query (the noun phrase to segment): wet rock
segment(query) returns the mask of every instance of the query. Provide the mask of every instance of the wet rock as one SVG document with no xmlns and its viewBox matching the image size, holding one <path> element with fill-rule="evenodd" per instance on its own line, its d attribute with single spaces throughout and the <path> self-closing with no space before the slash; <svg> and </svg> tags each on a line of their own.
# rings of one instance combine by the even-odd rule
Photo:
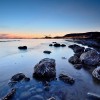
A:
<svg viewBox="0 0 100 100">
<path fill-rule="evenodd" d="M 18 82 L 22 80 L 27 81 L 29 81 L 31 79 L 27 77 L 22 73 L 17 73 L 19 74 L 15 74 L 14 77 L 13 75 L 8 84 L 11 86 L 12 86 Z"/>
<path fill-rule="evenodd" d="M 68 59 L 66 57 L 62 57 L 62 59 Z"/>
<path fill-rule="evenodd" d="M 100 95 L 93 93 L 87 93 L 88 98 L 91 100 L 100 100 Z"/>
<path fill-rule="evenodd" d="M 16 75 L 12 76 L 11 81 L 18 81 L 16 82 L 23 80 L 23 79 L 28 80 L 30 80 L 30 78 L 28 78 L 22 73 L 17 73 L 19 74 L 14 74 Z"/>
<path fill-rule="evenodd" d="M 44 100 L 44 98 L 40 95 L 37 95 L 30 97 L 29 100 Z"/>
<path fill-rule="evenodd" d="M 84 66 L 81 64 L 74 64 L 74 66 L 76 69 L 80 69 Z"/>
<path fill-rule="evenodd" d="M 91 48 L 86 48 L 84 52 L 86 52 L 92 50 Z"/>
<path fill-rule="evenodd" d="M 54 46 L 55 47 L 59 47 L 62 46 L 58 43 L 55 43 Z"/>
<path fill-rule="evenodd" d="M 26 50 L 27 48 L 27 46 L 19 46 L 18 49 L 22 50 Z"/>
<path fill-rule="evenodd" d="M 66 83 L 70 84 L 74 84 L 75 81 L 71 76 L 67 75 L 61 74 L 59 75 L 59 79 Z"/>
<path fill-rule="evenodd" d="M 6 96 L 1 99 L 4 100 L 11 100 L 14 95 L 16 91 L 16 89 L 14 87 Z"/>
<path fill-rule="evenodd" d="M 81 54 L 80 59 L 82 62 L 83 63 L 87 65 L 93 65 L 94 66 L 99 64 L 100 60 L 100 56 L 95 50 L 91 50 L 86 52 L 85 52 Z"/>
<path fill-rule="evenodd" d="M 72 49 L 74 49 L 72 50 L 76 53 L 80 53 L 78 52 L 83 53 L 85 48 L 75 44 L 73 45 L 69 45 L 68 47 Z"/>
<path fill-rule="evenodd" d="M 65 47 L 66 45 L 65 44 L 61 44 L 61 47 Z"/>
<path fill-rule="evenodd" d="M 47 91 L 51 90 L 50 89 L 50 86 L 44 86 L 44 90 Z"/>
<path fill-rule="evenodd" d="M 96 67 L 92 73 L 93 77 L 100 81 L 100 67 L 97 67 L 97 69 Z"/>
<path fill-rule="evenodd" d="M 82 53 L 75 53 L 74 56 L 77 56 L 79 59 Z"/>
<path fill-rule="evenodd" d="M 56 98 L 54 97 L 52 97 L 48 99 L 46 100 L 56 100 Z"/>
<path fill-rule="evenodd" d="M 34 70 L 33 76 L 36 78 L 44 79 L 48 79 L 53 78 L 56 76 L 56 71 L 55 67 L 56 63 L 55 65 L 55 60 L 54 59 L 44 58 L 46 59 L 42 59 L 39 63 L 35 65 Z"/>
<path fill-rule="evenodd" d="M 49 46 L 54 46 L 51 44 L 49 44 Z"/>
<path fill-rule="evenodd" d="M 51 42 L 54 43 L 58 43 L 56 42 Z"/>
<path fill-rule="evenodd" d="M 73 57 L 70 57 L 68 61 L 73 64 L 80 64 L 81 62 L 79 58 L 80 57 L 75 56 L 71 56 Z"/>
<path fill-rule="evenodd" d="M 50 54 L 52 52 L 50 51 L 45 51 L 42 53 Z"/>
</svg>

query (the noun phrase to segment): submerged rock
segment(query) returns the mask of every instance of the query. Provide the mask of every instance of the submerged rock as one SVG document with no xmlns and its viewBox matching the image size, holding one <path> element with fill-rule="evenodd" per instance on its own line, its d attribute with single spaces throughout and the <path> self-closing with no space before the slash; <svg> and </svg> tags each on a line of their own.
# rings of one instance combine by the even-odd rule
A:
<svg viewBox="0 0 100 100">
<path fill-rule="evenodd" d="M 50 54 L 52 52 L 50 51 L 45 51 L 42 53 Z"/>
<path fill-rule="evenodd" d="M 74 84 L 75 80 L 70 76 L 62 74 L 60 74 L 59 77 L 59 79 L 66 83 L 73 84 Z"/>
<path fill-rule="evenodd" d="M 44 98 L 40 95 L 37 95 L 30 97 L 29 100 L 44 100 Z"/>
<path fill-rule="evenodd" d="M 26 50 L 27 48 L 27 46 L 19 46 L 18 49 L 22 50 Z"/>
<path fill-rule="evenodd" d="M 56 66 L 55 61 L 54 59 L 44 58 L 46 59 L 42 59 L 39 63 L 35 65 L 34 70 L 33 76 L 36 78 L 41 78 L 39 79 L 43 78 L 41 79 L 48 79 L 53 78 L 57 75 L 56 74 L 55 64 Z"/>
<path fill-rule="evenodd" d="M 92 73 L 93 77 L 100 81 L 100 67 L 97 67 L 97 69 L 96 67 Z"/>
<path fill-rule="evenodd" d="M 85 48 L 75 44 L 73 45 L 69 45 L 68 47 L 72 49 L 74 49 L 72 50 L 76 53 L 80 53 L 79 52 L 81 53 L 85 51 L 84 50 Z"/>
<path fill-rule="evenodd" d="M 85 52 L 81 54 L 80 59 L 82 62 L 83 63 L 87 65 L 93 65 L 94 66 L 99 64 L 100 60 L 100 55 L 96 52 L 98 51 L 92 50 Z"/>
<path fill-rule="evenodd" d="M 84 66 L 81 64 L 76 64 L 73 66 L 77 69 L 80 69 Z"/>
<path fill-rule="evenodd" d="M 46 100 L 56 100 L 56 98 L 54 97 L 52 97 L 48 99 Z"/>
<path fill-rule="evenodd" d="M 68 61 L 73 64 L 80 64 L 81 63 L 80 59 L 76 56 L 71 56 L 73 57 L 70 57 Z"/>
<path fill-rule="evenodd" d="M 11 100 L 16 91 L 16 89 L 14 87 L 7 95 L 2 98 L 2 100 Z"/>
<path fill-rule="evenodd" d="M 87 93 L 88 98 L 90 98 L 90 100 L 100 100 L 100 95 L 93 93 Z"/>
</svg>

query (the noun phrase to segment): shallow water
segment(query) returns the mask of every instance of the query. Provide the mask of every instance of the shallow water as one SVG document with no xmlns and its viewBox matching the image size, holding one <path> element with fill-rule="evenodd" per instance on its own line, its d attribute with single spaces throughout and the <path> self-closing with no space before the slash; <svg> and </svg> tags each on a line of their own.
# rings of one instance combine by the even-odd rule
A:
<svg viewBox="0 0 100 100">
<path fill-rule="evenodd" d="M 9 39 L 6 40 L 2 39 L 0 43 L 0 98 L 1 98 L 11 89 L 8 85 L 8 82 L 11 77 L 12 76 L 20 72 L 24 73 L 27 76 L 31 78 L 32 79 L 28 82 L 20 82 L 13 86 L 17 88 L 17 89 L 16 93 L 12 99 L 13 100 L 29 100 L 33 99 L 31 97 L 35 95 L 40 95 L 45 98 L 43 99 L 46 100 L 50 97 L 52 96 L 60 98 L 58 99 L 61 100 L 89 100 L 85 98 L 88 96 L 87 95 L 86 96 L 87 92 L 91 92 L 96 93 L 100 95 L 100 84 L 99 84 L 93 80 L 91 73 L 87 70 L 82 68 L 81 70 L 78 70 L 73 67 L 68 61 L 68 58 L 73 55 L 73 51 L 69 48 L 67 47 L 72 44 L 73 44 L 73 42 L 69 42 L 62 39 L 55 39 L 57 40 L 49 39 L 23 39 L 14 41 Z M 45 91 L 44 88 L 43 83 L 40 81 L 35 80 L 32 76 L 32 74 L 34 71 L 34 67 L 42 58 L 52 58 L 56 60 L 56 74 L 57 80 L 54 80 L 50 82 L 50 89 L 49 91 Z M 64 83 L 58 79 L 58 75 L 61 73 L 68 74 L 74 78 L 75 78 L 75 84 L 71 85 Z M 66 44 L 66 47 L 54 48 L 56 47 L 49 47 L 49 44 L 53 42 L 63 43 Z M 18 46 L 25 45 L 29 48 L 26 50 L 20 50 L 19 51 Z M 45 50 L 49 50 L 53 53 L 49 54 L 44 54 L 43 51 Z M 62 57 L 66 57 L 66 59 L 62 59 Z"/>
</svg>

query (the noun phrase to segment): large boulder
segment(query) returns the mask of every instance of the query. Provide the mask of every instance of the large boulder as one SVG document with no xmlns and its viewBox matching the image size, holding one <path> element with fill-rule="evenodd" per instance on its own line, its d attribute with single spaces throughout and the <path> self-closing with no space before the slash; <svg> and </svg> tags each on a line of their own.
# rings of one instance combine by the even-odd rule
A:
<svg viewBox="0 0 100 100">
<path fill-rule="evenodd" d="M 74 52 L 75 53 L 83 53 L 85 48 L 75 44 L 73 45 L 69 45 L 68 47 L 72 49 Z"/>
<path fill-rule="evenodd" d="M 87 65 L 93 65 L 94 66 L 99 64 L 100 60 L 100 55 L 96 52 L 98 51 L 92 50 L 85 52 L 81 54 L 80 59 L 82 62 L 83 63 Z"/>
<path fill-rule="evenodd" d="M 35 65 L 34 70 L 33 76 L 36 78 L 44 79 L 48 79 L 53 78 L 56 76 L 56 71 L 55 67 L 56 63 L 55 65 L 55 60 L 54 59 L 44 58 L 46 59 L 42 59 L 39 63 Z"/>
<path fill-rule="evenodd" d="M 75 54 L 74 56 L 70 57 L 68 61 L 72 64 L 80 64 L 81 62 L 79 58 L 79 56 L 78 58 Z"/>
<path fill-rule="evenodd" d="M 93 77 L 100 81 L 100 67 L 97 67 L 97 69 L 96 67 L 92 73 Z"/>
</svg>

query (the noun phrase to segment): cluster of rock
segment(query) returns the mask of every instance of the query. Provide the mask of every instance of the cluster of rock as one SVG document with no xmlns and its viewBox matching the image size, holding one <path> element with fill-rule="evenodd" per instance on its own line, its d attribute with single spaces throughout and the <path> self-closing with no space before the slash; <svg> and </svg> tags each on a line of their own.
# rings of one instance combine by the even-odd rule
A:
<svg viewBox="0 0 100 100">
<path fill-rule="evenodd" d="M 100 80 L 100 67 L 98 67 L 96 66 L 99 66 L 100 64 L 100 54 L 95 50 L 90 48 L 86 48 L 85 50 L 85 48 L 75 44 L 74 45 L 70 45 L 69 48 L 71 48 L 74 52 L 75 53 L 74 56 L 70 57 L 69 60 L 70 63 L 73 64 L 76 69 L 80 69 L 85 66 L 86 68 L 86 66 L 90 67 L 97 67 L 96 69 L 95 68 L 92 74 L 96 79 Z"/>
<path fill-rule="evenodd" d="M 60 44 L 56 42 L 51 43 L 53 44 L 49 44 L 49 46 L 60 47 L 65 47 L 67 45 L 63 44 Z"/>
</svg>

